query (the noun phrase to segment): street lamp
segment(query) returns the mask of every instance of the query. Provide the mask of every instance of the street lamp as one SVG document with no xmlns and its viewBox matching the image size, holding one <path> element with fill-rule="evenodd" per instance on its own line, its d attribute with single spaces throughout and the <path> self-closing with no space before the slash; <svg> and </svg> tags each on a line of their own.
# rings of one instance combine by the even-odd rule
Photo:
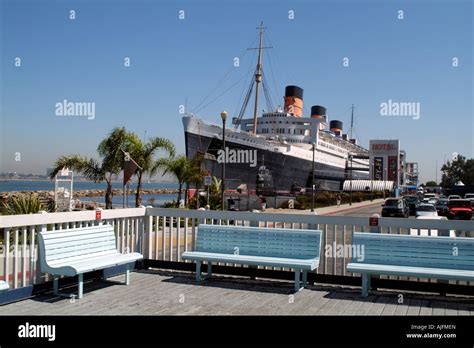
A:
<svg viewBox="0 0 474 348">
<path fill-rule="evenodd" d="M 374 192 L 373 188 L 373 184 L 374 168 L 374 163 L 370 163 L 371 169 L 370 173 L 371 185 L 371 203 L 373 200 L 373 192 Z"/>
<path fill-rule="evenodd" d="M 315 185 L 314 181 L 315 167 L 315 147 L 316 143 L 314 141 L 312 144 L 312 168 L 311 181 L 312 191 L 312 195 L 311 212 L 314 212 L 315 198 Z"/>
<path fill-rule="evenodd" d="M 353 171 L 352 166 L 353 168 L 353 155 L 351 154 L 349 155 L 350 163 L 350 200 L 349 204 L 351 207 L 352 203 L 352 189 Z"/>
<path fill-rule="evenodd" d="M 224 155 L 224 160 L 222 164 L 221 186 L 221 209 L 225 211 L 225 194 L 224 196 L 225 190 L 225 157 Z M 220 114 L 222 121 L 223 126 L 222 143 L 222 149 L 225 154 L 225 129 L 226 123 L 227 113 L 228 112 L 224 111 Z"/>
</svg>

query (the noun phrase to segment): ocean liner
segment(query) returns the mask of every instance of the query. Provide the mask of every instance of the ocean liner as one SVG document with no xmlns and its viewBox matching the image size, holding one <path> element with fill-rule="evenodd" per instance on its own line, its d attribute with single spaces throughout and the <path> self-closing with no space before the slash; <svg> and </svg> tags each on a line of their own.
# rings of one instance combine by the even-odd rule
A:
<svg viewBox="0 0 474 348">
<path fill-rule="evenodd" d="M 189 159 L 199 154 L 204 158 L 203 165 L 210 174 L 220 179 L 222 162 L 225 162 L 225 181 L 226 189 L 235 189 L 244 185 L 251 190 L 277 192 L 285 192 L 314 187 L 314 189 L 336 191 L 341 190 L 345 180 L 367 179 L 369 175 L 368 150 L 358 145 L 357 141 L 343 132 L 341 120 L 330 120 L 328 128 L 328 118 L 326 108 L 319 105 L 312 106 L 310 116 L 303 117 L 303 89 L 297 86 L 286 86 L 283 105 L 270 112 L 264 112 L 258 116 L 258 99 L 260 84 L 265 89 L 262 77 L 262 38 L 265 27 L 260 25 L 260 40 L 256 70 L 239 115 L 232 119 L 233 127 L 226 128 L 224 133 L 223 127 L 203 120 L 195 115 L 186 114 L 182 119 L 184 125 L 186 154 Z M 255 86 L 255 100 L 253 118 L 244 118 L 246 107 L 251 96 Z M 225 150 L 223 146 L 223 132 L 225 136 Z"/>
</svg>

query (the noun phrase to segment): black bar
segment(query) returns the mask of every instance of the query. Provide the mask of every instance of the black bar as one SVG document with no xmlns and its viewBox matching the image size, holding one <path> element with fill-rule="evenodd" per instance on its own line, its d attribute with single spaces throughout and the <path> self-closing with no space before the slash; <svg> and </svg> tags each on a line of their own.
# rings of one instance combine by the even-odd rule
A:
<svg viewBox="0 0 474 348">
<path fill-rule="evenodd" d="M 380 347 L 392 344 L 403 344 L 424 345 L 430 347 L 441 344 L 450 347 L 454 345 L 465 344 L 471 347 L 474 337 L 472 327 L 473 319 L 467 316 L 449 317 L 440 316 L 432 317 L 386 317 L 382 318 L 373 316 L 362 317 L 346 316 L 275 316 L 262 318 L 257 316 L 105 316 L 23 317 L 25 316 L 8 317 L 2 316 L 0 320 L 1 333 L 0 344 L 2 348 L 14 346 L 42 346 L 54 345 L 62 347 L 72 345 L 88 347 L 92 345 L 126 345 L 130 347 L 138 347 L 146 344 L 157 347 L 182 344 L 211 346 L 246 345 L 265 345 L 286 344 L 290 347 L 305 345 L 316 347 L 322 343 L 337 344 L 376 344 Z M 19 337 L 20 330 L 24 330 L 27 325 L 54 325 L 54 342 L 52 326 L 47 337 Z M 411 334 L 454 334 L 456 337 L 406 337 Z"/>
</svg>

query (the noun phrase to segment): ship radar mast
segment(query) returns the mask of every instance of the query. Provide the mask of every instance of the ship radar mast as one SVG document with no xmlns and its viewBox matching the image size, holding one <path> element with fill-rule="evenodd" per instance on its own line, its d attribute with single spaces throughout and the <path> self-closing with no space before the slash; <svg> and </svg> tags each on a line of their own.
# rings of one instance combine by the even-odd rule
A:
<svg viewBox="0 0 474 348">
<path fill-rule="evenodd" d="M 253 134 L 256 135 L 257 131 L 257 121 L 258 105 L 259 91 L 259 87 L 262 81 L 262 49 L 272 48 L 271 46 L 267 47 L 262 47 L 263 39 L 263 33 L 266 28 L 264 26 L 262 21 L 259 27 L 255 28 L 260 31 L 259 36 L 259 48 L 249 48 L 249 50 L 258 49 L 258 60 L 255 75 L 256 90 L 255 95 L 255 99 L 253 119 Z"/>
</svg>

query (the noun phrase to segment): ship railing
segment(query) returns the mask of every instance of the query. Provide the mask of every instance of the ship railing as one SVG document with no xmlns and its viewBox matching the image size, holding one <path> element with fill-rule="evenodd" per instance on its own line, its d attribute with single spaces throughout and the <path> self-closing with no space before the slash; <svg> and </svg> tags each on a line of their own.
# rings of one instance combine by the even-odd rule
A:
<svg viewBox="0 0 474 348">
<path fill-rule="evenodd" d="M 192 270 L 191 264 L 186 267 L 180 266 L 186 263 L 181 257 L 183 251 L 194 250 L 199 227 L 201 223 L 224 225 L 251 226 L 274 228 L 303 229 L 322 230 L 321 263 L 315 273 L 328 277 L 323 278 L 336 283 L 342 279 L 352 278 L 352 284 L 359 284 L 353 280 L 359 275 L 347 272 L 346 267 L 358 249 L 352 243 L 352 232 L 368 232 L 389 234 L 436 235 L 449 235 L 459 237 L 474 237 L 474 221 L 432 220 L 393 218 L 378 218 L 377 226 L 370 226 L 375 223 L 367 217 L 337 216 L 326 216 L 303 213 L 283 213 L 215 211 L 157 208 L 130 208 L 124 209 L 103 210 L 99 213 L 91 211 L 4 216 L 0 217 L 1 254 L 0 263 L 0 280 L 6 280 L 12 289 L 32 286 L 50 281 L 50 277 L 40 272 L 37 261 L 37 232 L 42 231 L 55 231 L 107 223 L 113 225 L 115 230 L 118 250 L 122 252 L 141 252 L 150 264 L 157 265 L 178 266 L 182 269 Z M 436 280 L 398 277 L 386 277 L 387 279 L 406 280 L 417 282 L 436 282 Z M 461 281 L 453 281 L 459 285 L 474 285 Z M 268 267 L 264 269 L 290 271 L 286 269 Z"/>
</svg>

